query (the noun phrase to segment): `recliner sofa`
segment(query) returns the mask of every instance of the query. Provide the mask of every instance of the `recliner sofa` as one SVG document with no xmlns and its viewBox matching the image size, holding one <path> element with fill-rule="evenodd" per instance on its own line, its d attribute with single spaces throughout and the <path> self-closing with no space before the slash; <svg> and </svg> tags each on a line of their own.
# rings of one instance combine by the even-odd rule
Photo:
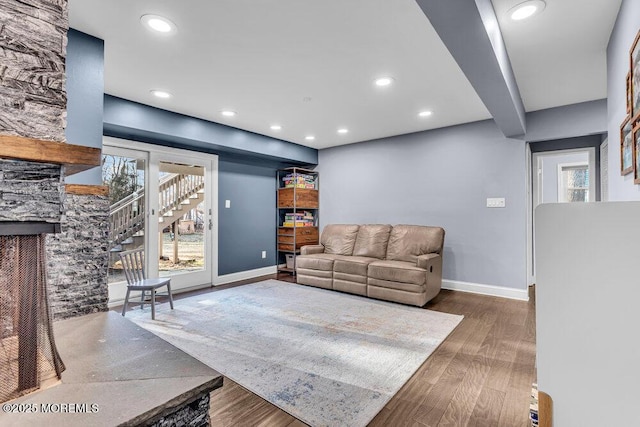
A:
<svg viewBox="0 0 640 427">
<path fill-rule="evenodd" d="M 301 247 L 301 254 L 296 257 L 296 267 L 297 283 L 361 295 L 374 298 L 418 306 L 422 306 L 437 295 L 440 291 L 442 279 L 442 254 L 445 231 L 440 227 L 409 225 L 368 224 L 364 225 L 342 224 L 326 225 L 322 232 L 319 245 L 309 245 Z"/>
</svg>

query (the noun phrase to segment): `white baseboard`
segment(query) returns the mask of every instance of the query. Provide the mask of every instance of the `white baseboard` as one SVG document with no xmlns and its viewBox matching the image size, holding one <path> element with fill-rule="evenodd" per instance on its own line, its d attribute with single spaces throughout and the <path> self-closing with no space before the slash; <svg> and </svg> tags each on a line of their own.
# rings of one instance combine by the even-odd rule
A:
<svg viewBox="0 0 640 427">
<path fill-rule="evenodd" d="M 258 277 L 277 273 L 277 268 L 274 264 L 274 266 L 265 267 L 256 269 L 233 273 L 220 276 L 214 281 L 214 286 L 220 285 L 237 281 L 252 279 Z"/>
<path fill-rule="evenodd" d="M 246 280 L 277 273 L 277 266 L 270 266 L 267 267 L 224 275 L 219 277 L 214 281 L 213 286 L 215 286 L 242 280 Z M 123 305 L 126 287 L 126 283 L 123 283 L 112 285 L 118 287 L 117 292 L 114 293 L 115 289 L 110 289 L 110 294 L 117 294 L 115 298 L 109 300 L 108 304 L 108 308 L 111 308 Z M 212 287 L 212 283 L 203 284 L 173 289 L 173 294 L 177 294 L 190 291 Z"/>
<path fill-rule="evenodd" d="M 173 288 L 172 293 L 173 295 L 196 290 L 213 287 L 210 283 L 203 284 L 178 288 Z M 109 300 L 108 304 L 108 308 L 112 308 L 118 306 L 122 306 L 124 302 L 124 293 L 118 297 Z M 140 294 L 136 293 L 132 298 L 133 300 L 138 301 L 140 297 L 139 296 Z M 160 289 L 159 292 L 160 295 L 165 294 L 166 296 L 166 289 Z M 126 283 L 121 283 L 122 287 L 126 289 Z"/>
<path fill-rule="evenodd" d="M 524 289 L 518 289 L 501 287 L 489 285 L 442 279 L 442 289 L 445 289 L 458 291 L 505 298 L 525 301 L 529 301 L 528 290 Z"/>
</svg>

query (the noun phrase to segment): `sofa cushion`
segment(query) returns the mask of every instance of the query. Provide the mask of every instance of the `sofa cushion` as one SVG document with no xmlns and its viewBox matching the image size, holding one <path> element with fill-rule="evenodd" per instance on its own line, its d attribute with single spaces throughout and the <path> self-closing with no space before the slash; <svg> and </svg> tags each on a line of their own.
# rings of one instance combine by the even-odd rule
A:
<svg viewBox="0 0 640 427">
<path fill-rule="evenodd" d="M 416 285 L 423 285 L 426 281 L 426 270 L 418 267 L 413 263 L 403 261 L 385 260 L 379 260 L 368 265 L 368 276 L 369 278 L 392 282 L 406 283 Z"/>
<path fill-rule="evenodd" d="M 332 272 L 335 259 L 339 257 L 339 255 L 320 253 L 321 254 L 298 255 L 296 258 L 296 267 L 299 268 L 315 270 L 324 270 Z"/>
<path fill-rule="evenodd" d="M 336 259 L 333 266 L 333 270 L 336 272 L 359 275 L 367 277 L 368 265 L 371 263 L 378 260 L 376 258 L 364 257 L 352 256 L 350 257 L 343 257 Z"/>
<path fill-rule="evenodd" d="M 377 279 L 369 277 L 367 280 L 368 294 L 377 298 L 378 297 L 373 295 L 376 293 L 373 289 L 378 289 L 393 290 L 400 291 L 405 293 L 424 294 L 425 290 L 425 285 L 418 285 L 410 283 L 407 283 Z M 393 301 L 396 299 L 390 299 Z"/>
<path fill-rule="evenodd" d="M 441 253 L 444 240 L 444 229 L 439 227 L 408 225 L 396 225 L 391 229 L 387 250 L 386 259 L 411 262 L 416 263 L 418 256 L 431 253 Z"/>
<path fill-rule="evenodd" d="M 325 254 L 352 255 L 353 250 L 359 226 L 360 225 L 340 224 L 332 224 L 324 227 L 321 236 L 320 242 L 325 248 Z"/>
<path fill-rule="evenodd" d="M 350 282 L 355 283 L 366 285 L 367 283 L 367 276 L 365 276 L 333 271 L 333 277 L 334 281 Z"/>
<path fill-rule="evenodd" d="M 356 256 L 371 257 L 379 259 L 384 259 L 386 255 L 391 226 L 386 224 L 367 224 L 359 227 L 355 244 L 353 251 L 353 255 Z"/>
</svg>

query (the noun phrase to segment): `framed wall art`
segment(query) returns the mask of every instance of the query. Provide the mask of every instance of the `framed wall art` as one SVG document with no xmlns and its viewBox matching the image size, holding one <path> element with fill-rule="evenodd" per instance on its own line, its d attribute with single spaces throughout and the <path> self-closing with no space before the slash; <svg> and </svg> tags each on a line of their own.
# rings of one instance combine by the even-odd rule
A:
<svg viewBox="0 0 640 427">
<path fill-rule="evenodd" d="M 636 124 L 632 131 L 633 137 L 633 170 L 634 184 L 640 184 L 640 123 L 636 123 Z"/>
<path fill-rule="evenodd" d="M 626 111 L 629 116 L 633 115 L 632 114 L 632 106 L 633 102 L 632 89 L 632 82 L 631 73 L 630 71 L 627 75 L 626 84 Z"/>
<path fill-rule="evenodd" d="M 640 31 L 639 31 L 632 45 L 630 52 L 631 96 L 632 103 L 631 112 L 632 122 L 637 122 L 640 117 Z"/>
<path fill-rule="evenodd" d="M 630 173 L 634 170 L 634 164 L 633 149 L 634 145 L 633 136 L 633 124 L 629 115 L 622 124 L 620 130 L 620 147 L 621 169 L 621 175 L 626 175 Z"/>
</svg>

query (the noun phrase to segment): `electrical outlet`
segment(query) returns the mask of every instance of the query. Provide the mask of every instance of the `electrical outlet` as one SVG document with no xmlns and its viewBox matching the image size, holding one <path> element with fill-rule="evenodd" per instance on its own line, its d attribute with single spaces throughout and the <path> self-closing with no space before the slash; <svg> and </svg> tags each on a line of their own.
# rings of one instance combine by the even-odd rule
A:
<svg viewBox="0 0 640 427">
<path fill-rule="evenodd" d="M 487 198 L 486 201 L 486 207 L 491 208 L 503 208 L 507 205 L 506 204 L 505 198 Z"/>
<path fill-rule="evenodd" d="M 225 200 L 225 208 L 230 208 L 231 206 L 231 201 L 229 200 Z"/>
<path fill-rule="evenodd" d="M 262 251 L 262 254 L 261 252 L 262 259 L 265 259 L 267 255 L 267 252 L 266 251 Z"/>
</svg>

